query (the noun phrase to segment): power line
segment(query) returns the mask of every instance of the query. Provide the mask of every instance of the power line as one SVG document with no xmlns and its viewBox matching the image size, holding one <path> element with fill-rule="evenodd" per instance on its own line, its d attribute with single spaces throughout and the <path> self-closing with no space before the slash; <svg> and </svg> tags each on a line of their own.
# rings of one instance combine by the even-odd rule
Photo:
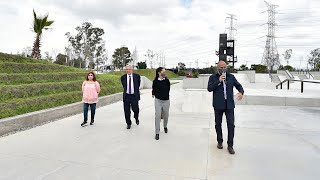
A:
<svg viewBox="0 0 320 180">
<path fill-rule="evenodd" d="M 275 38 L 275 25 L 276 27 L 275 18 L 276 10 L 275 10 L 278 6 L 265 1 L 266 5 L 267 3 L 268 8 L 267 13 L 268 11 L 268 23 L 267 21 L 268 27 L 268 33 L 265 48 L 262 59 L 262 64 L 264 64 L 268 66 L 269 70 L 271 70 L 272 71 L 274 67 L 276 67 L 280 65 L 279 59 L 279 55 L 277 49 Z"/>
<path fill-rule="evenodd" d="M 193 44 L 193 47 L 196 46 L 207 44 L 210 44 L 214 42 L 215 41 L 217 41 L 217 39 L 215 40 L 205 40 L 193 42 L 182 44 L 181 44 L 171 47 L 160 49 L 164 51 L 167 50 L 171 51 L 173 50 L 183 48 L 181 49 L 185 48 L 189 48 L 189 46 Z M 209 41 L 211 42 L 206 42 L 204 41 Z M 194 45 L 194 44 L 198 44 L 199 45 Z M 203 42 L 204 42 L 206 43 L 200 43 Z M 184 47 L 185 46 L 187 47 Z"/>
</svg>

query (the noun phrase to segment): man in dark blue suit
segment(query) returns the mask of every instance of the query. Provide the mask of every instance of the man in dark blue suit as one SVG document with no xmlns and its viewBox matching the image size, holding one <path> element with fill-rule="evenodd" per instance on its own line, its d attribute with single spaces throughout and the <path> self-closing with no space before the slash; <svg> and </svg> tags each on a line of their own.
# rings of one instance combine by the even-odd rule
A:
<svg viewBox="0 0 320 180">
<path fill-rule="evenodd" d="M 215 113 L 215 126 L 217 137 L 218 144 L 216 148 L 223 149 L 223 139 L 222 130 L 221 126 L 223 113 L 225 114 L 227 120 L 228 134 L 228 140 L 227 142 L 228 146 L 228 150 L 230 154 L 234 154 L 235 152 L 233 148 L 234 130 L 235 127 L 234 122 L 234 111 L 235 105 L 233 96 L 233 86 L 240 92 L 236 95 L 238 100 L 242 100 L 244 92 L 242 85 L 239 83 L 233 75 L 227 72 L 227 64 L 223 61 L 219 61 L 218 65 L 218 72 L 210 76 L 208 83 L 208 87 L 207 88 L 209 92 L 213 92 L 213 105 Z"/>
<path fill-rule="evenodd" d="M 123 91 L 123 101 L 125 117 L 127 125 L 127 129 L 130 129 L 132 124 L 131 117 L 131 108 L 134 113 L 134 117 L 136 121 L 136 124 L 139 125 L 139 107 L 140 93 L 139 89 L 141 81 L 140 75 L 133 73 L 133 69 L 132 66 L 128 65 L 127 67 L 126 65 L 126 70 L 127 74 L 121 76 L 121 82 L 124 90 Z"/>
</svg>

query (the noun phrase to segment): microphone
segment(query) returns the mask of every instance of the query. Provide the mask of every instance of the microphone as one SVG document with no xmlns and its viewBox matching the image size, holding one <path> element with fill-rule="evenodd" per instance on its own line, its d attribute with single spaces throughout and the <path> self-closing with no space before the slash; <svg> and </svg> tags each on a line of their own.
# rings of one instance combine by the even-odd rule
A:
<svg viewBox="0 0 320 180">
<path fill-rule="evenodd" d="M 223 90 L 224 94 L 224 99 L 226 100 L 227 99 L 226 86 L 226 69 L 223 69 L 222 74 L 225 78 L 223 81 L 223 86 L 224 92 Z"/>
<path fill-rule="evenodd" d="M 222 74 L 225 78 L 224 82 L 225 81 L 226 81 L 227 76 L 226 75 L 226 70 L 223 70 Z"/>
</svg>

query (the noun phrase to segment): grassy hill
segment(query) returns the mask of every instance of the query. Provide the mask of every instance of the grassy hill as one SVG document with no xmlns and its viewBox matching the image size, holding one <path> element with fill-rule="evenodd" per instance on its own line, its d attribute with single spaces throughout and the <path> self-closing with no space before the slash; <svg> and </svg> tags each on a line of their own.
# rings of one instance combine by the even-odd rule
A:
<svg viewBox="0 0 320 180">
<path fill-rule="evenodd" d="M 87 71 L 71 67 L 54 64 L 43 60 L 37 60 L 8 54 L 0 53 L 0 119 L 30 112 L 54 107 L 81 101 L 82 97 L 81 87 L 82 83 L 85 78 Z M 120 76 L 109 74 L 103 74 L 96 77 L 101 86 L 101 91 L 100 96 L 103 96 L 123 91 L 119 81 Z"/>
</svg>

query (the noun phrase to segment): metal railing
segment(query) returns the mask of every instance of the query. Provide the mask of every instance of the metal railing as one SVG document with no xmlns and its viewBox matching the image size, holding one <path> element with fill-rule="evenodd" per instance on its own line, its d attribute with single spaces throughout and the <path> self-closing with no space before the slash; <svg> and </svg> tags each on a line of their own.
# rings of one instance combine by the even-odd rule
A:
<svg viewBox="0 0 320 180">
<path fill-rule="evenodd" d="M 273 78 L 270 72 L 269 71 L 269 76 L 271 80 L 271 82 L 273 82 Z"/>
<path fill-rule="evenodd" d="M 291 79 L 294 79 L 294 76 L 287 70 L 285 70 L 286 75 Z"/>
<path fill-rule="evenodd" d="M 308 76 L 309 74 L 309 80 L 311 76 L 313 80 L 314 78 L 314 76 L 309 72 L 311 71 L 307 71 Z"/>
<path fill-rule="evenodd" d="M 311 76 L 313 80 L 314 78 L 314 77 L 310 72 L 309 70 L 305 70 L 303 71 L 298 71 L 294 72 L 294 73 L 306 75 L 308 79 L 311 79 Z"/>
<path fill-rule="evenodd" d="M 299 80 L 291 79 L 287 79 L 283 81 L 276 85 L 276 89 L 278 89 L 279 85 L 281 90 L 283 86 L 283 84 L 287 82 L 287 87 L 288 91 L 290 87 L 290 81 L 296 81 L 301 82 L 301 87 L 300 85 L 301 89 L 301 93 L 303 93 L 304 83 L 313 83 L 320 84 L 320 81 L 311 81 Z"/>
</svg>

